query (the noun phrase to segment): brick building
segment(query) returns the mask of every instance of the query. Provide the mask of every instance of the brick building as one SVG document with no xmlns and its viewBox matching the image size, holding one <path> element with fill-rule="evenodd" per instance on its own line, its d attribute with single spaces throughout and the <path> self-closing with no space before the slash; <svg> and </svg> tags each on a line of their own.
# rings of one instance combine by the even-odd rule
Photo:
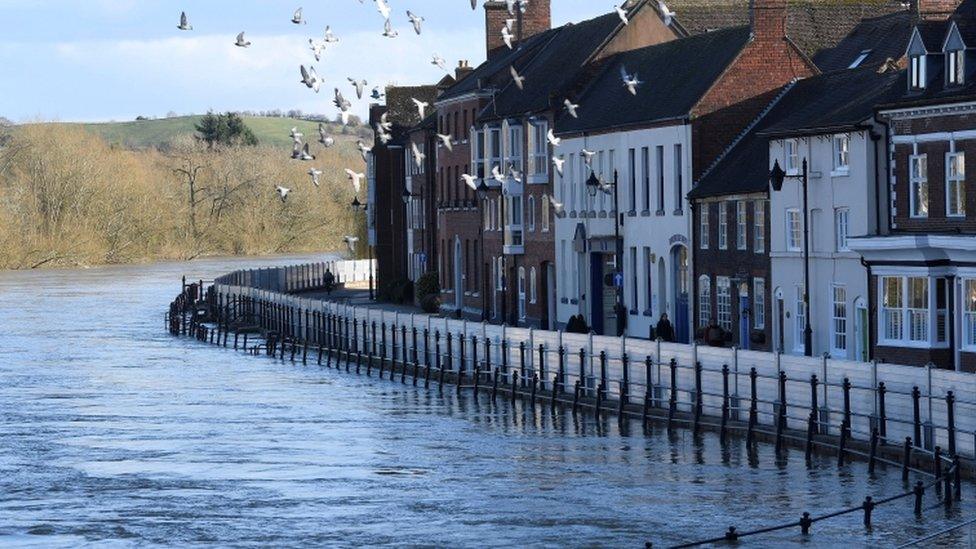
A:
<svg viewBox="0 0 976 549">
<path fill-rule="evenodd" d="M 899 83 L 902 97 L 879 107 L 879 118 L 887 125 L 889 158 L 890 231 L 884 235 L 853 239 L 850 247 L 862 255 L 868 266 L 873 353 L 878 360 L 923 365 L 930 363 L 942 368 L 976 371 L 976 184 L 967 172 L 967 162 L 976 156 L 976 111 L 972 105 L 976 91 L 976 2 L 966 1 L 949 20 L 928 19 L 918 22 L 907 50 L 908 66 Z"/>
</svg>

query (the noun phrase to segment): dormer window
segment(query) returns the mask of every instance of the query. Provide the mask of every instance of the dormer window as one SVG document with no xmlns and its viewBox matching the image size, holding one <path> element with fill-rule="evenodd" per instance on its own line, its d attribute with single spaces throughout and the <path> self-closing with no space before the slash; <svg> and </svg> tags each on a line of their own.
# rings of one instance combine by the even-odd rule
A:
<svg viewBox="0 0 976 549">
<path fill-rule="evenodd" d="M 965 60 L 965 55 L 964 50 L 955 50 L 946 52 L 946 71 L 949 85 L 961 85 L 965 83 L 964 80 L 965 70 L 964 66 Z"/>
<path fill-rule="evenodd" d="M 924 89 L 926 86 L 926 55 L 915 55 L 911 57 L 910 66 L 910 71 L 911 87 L 914 89 Z"/>
<path fill-rule="evenodd" d="M 859 67 L 867 58 L 871 53 L 872 50 L 863 50 L 854 61 L 850 64 L 849 69 L 853 69 Z"/>
</svg>

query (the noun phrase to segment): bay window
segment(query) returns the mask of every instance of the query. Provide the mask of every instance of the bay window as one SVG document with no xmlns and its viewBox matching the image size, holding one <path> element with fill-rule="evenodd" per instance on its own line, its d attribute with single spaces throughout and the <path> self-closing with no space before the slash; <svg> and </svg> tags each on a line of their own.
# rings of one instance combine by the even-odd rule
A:
<svg viewBox="0 0 976 549">
<path fill-rule="evenodd" d="M 893 346 L 929 348 L 946 346 L 948 341 L 948 281 L 944 278 L 924 276 L 910 276 L 895 275 L 879 277 L 880 314 L 879 319 L 879 344 Z"/>
<path fill-rule="evenodd" d="M 500 128 L 495 127 L 488 130 L 488 165 L 486 168 L 486 173 L 490 173 L 492 168 L 497 166 L 501 169 L 503 173 L 507 171 L 502 164 L 502 136 Z"/>
<path fill-rule="evenodd" d="M 508 127 L 506 140 L 508 165 L 513 166 L 520 171 L 522 170 L 523 158 L 523 143 L 522 126 L 518 125 L 513 125 Z M 509 172 L 504 166 L 502 169 L 503 173 Z"/>
</svg>

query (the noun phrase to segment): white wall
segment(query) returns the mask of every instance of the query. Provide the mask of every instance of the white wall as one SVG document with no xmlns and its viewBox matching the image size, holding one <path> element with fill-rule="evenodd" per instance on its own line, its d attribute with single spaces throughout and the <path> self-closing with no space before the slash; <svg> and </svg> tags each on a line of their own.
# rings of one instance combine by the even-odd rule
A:
<svg viewBox="0 0 976 549">
<path fill-rule="evenodd" d="M 584 271 L 579 273 L 579 255 L 573 251 L 573 241 L 578 225 L 583 224 L 588 236 L 602 240 L 612 254 L 614 230 L 613 196 L 601 193 L 591 200 L 584 187 L 590 173 L 581 165 L 580 151 L 585 148 L 599 154 L 593 158 L 592 169 L 601 172 L 599 153 L 603 152 L 602 177 L 608 182 L 612 181 L 614 167 L 618 171 L 620 211 L 624 214 L 621 229 L 624 245 L 624 304 L 637 315 L 628 315 L 628 336 L 647 337 L 651 326 L 656 324 L 661 312 L 668 312 L 674 321 L 674 286 L 671 252 L 676 243 L 685 243 L 689 252 L 689 286 L 692 260 L 689 238 L 691 216 L 686 197 L 692 183 L 691 142 L 691 127 L 687 125 L 670 126 L 564 139 L 554 154 L 566 160 L 563 176 L 555 175 L 555 198 L 566 206 L 566 215 L 556 219 L 557 286 L 559 290 L 557 316 L 560 323 L 566 323 L 570 316 L 584 312 L 591 326 L 590 312 L 589 261 L 583 263 Z M 663 209 L 659 210 L 658 146 L 663 147 L 664 191 Z M 649 308 L 646 285 L 645 247 L 656 261 L 651 273 L 652 289 Z M 631 265 L 631 247 L 637 247 L 638 304 L 633 303 L 632 291 L 635 265 Z M 675 145 L 680 145 L 682 181 L 680 197 L 675 185 Z M 631 203 L 631 173 L 629 155 L 631 149 L 635 150 L 636 204 Z M 648 195 L 644 186 L 643 150 L 648 149 Z M 657 264 L 663 260 L 666 277 L 664 284 L 660 284 Z M 614 151 L 614 163 L 610 165 L 610 151 Z"/>
<path fill-rule="evenodd" d="M 857 306 L 868 307 L 867 273 L 856 252 L 840 250 L 837 243 L 836 212 L 840 209 L 848 210 L 848 237 L 876 234 L 877 205 L 875 179 L 875 158 L 885 141 L 872 141 L 868 131 L 850 133 L 849 169 L 845 172 L 834 170 L 833 135 L 816 136 L 797 139 L 799 160 L 808 159 L 810 176 L 808 193 L 810 217 L 810 301 L 814 356 L 829 353 L 835 358 L 859 359 L 859 336 L 862 329 L 870 330 L 870 326 L 859 326 L 857 319 Z M 782 293 L 785 312 L 784 353 L 803 354 L 802 326 L 797 326 L 797 288 L 802 286 L 804 278 L 803 252 L 787 250 L 787 210 L 798 209 L 802 220 L 803 202 L 802 184 L 799 179 L 787 177 L 781 192 L 770 192 L 771 258 L 774 307 L 773 313 L 774 325 L 778 325 L 779 315 L 776 309 L 777 291 Z M 846 353 L 833 344 L 834 285 L 846 289 L 847 346 Z M 778 160 L 782 168 L 787 168 L 784 140 L 771 140 L 770 145 L 770 166 Z"/>
</svg>

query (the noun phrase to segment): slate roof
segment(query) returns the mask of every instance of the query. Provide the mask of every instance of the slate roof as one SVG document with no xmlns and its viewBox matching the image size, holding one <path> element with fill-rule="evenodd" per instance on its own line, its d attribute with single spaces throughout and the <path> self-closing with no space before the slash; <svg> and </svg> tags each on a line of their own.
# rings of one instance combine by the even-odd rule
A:
<svg viewBox="0 0 976 549">
<path fill-rule="evenodd" d="M 554 35 L 558 33 L 560 29 L 552 29 L 526 38 L 521 45 L 514 49 L 502 48 L 460 81 L 446 90 L 437 100 L 444 100 L 454 98 L 478 90 L 479 82 L 483 82 L 485 86 L 494 86 L 498 87 L 510 80 L 509 67 L 513 65 L 518 65 L 519 60 L 524 59 L 532 55 L 542 46 L 551 40 Z"/>
<path fill-rule="evenodd" d="M 600 69 L 579 94 L 577 102 L 581 105 L 578 120 L 564 112 L 556 122 L 556 133 L 564 134 L 644 124 L 686 117 L 703 96 L 748 42 L 751 34 L 749 27 L 734 27 L 616 54 L 602 61 Z M 637 96 L 631 95 L 622 84 L 621 73 L 623 67 L 630 74 L 636 73 L 640 79 L 654 79 L 639 86 Z"/>
<path fill-rule="evenodd" d="M 823 50 L 814 56 L 813 61 L 823 72 L 829 72 L 846 69 L 865 51 L 871 52 L 858 66 L 879 65 L 889 59 L 899 60 L 904 56 L 914 28 L 915 18 L 908 10 L 884 16 L 863 20 L 842 40 L 835 47 Z"/>
<path fill-rule="evenodd" d="M 915 27 L 918 31 L 926 50 L 931 53 L 938 53 L 942 52 L 943 43 L 949 27 L 949 22 L 946 20 L 924 20 L 918 22 Z"/>
<path fill-rule="evenodd" d="M 786 32 L 805 54 L 812 57 L 821 50 L 835 46 L 863 19 L 876 17 L 905 10 L 902 0 L 788 0 L 789 13 Z M 668 7 L 676 13 L 676 17 L 681 26 L 693 34 L 734 26 L 750 24 L 749 0 L 665 0 Z"/>
<path fill-rule="evenodd" d="M 873 116 L 876 105 L 898 95 L 904 80 L 904 71 L 879 73 L 876 66 L 831 72 L 798 81 L 790 85 L 754 127 L 703 175 L 689 194 L 691 199 L 763 192 L 768 189 L 769 139 L 774 137 L 823 134 L 857 129 Z"/>
<path fill-rule="evenodd" d="M 515 61 L 514 66 L 521 76 L 525 77 L 524 90 L 519 90 L 510 79 L 485 110 L 481 118 L 500 118 L 523 113 L 531 113 L 546 110 L 550 107 L 550 96 L 560 105 L 566 93 L 579 78 L 584 63 L 620 24 L 620 20 L 616 13 L 610 13 L 602 16 L 575 24 L 568 24 L 556 29 L 549 40 L 532 54 Z M 505 67 L 506 75 L 509 67 Z"/>
</svg>

